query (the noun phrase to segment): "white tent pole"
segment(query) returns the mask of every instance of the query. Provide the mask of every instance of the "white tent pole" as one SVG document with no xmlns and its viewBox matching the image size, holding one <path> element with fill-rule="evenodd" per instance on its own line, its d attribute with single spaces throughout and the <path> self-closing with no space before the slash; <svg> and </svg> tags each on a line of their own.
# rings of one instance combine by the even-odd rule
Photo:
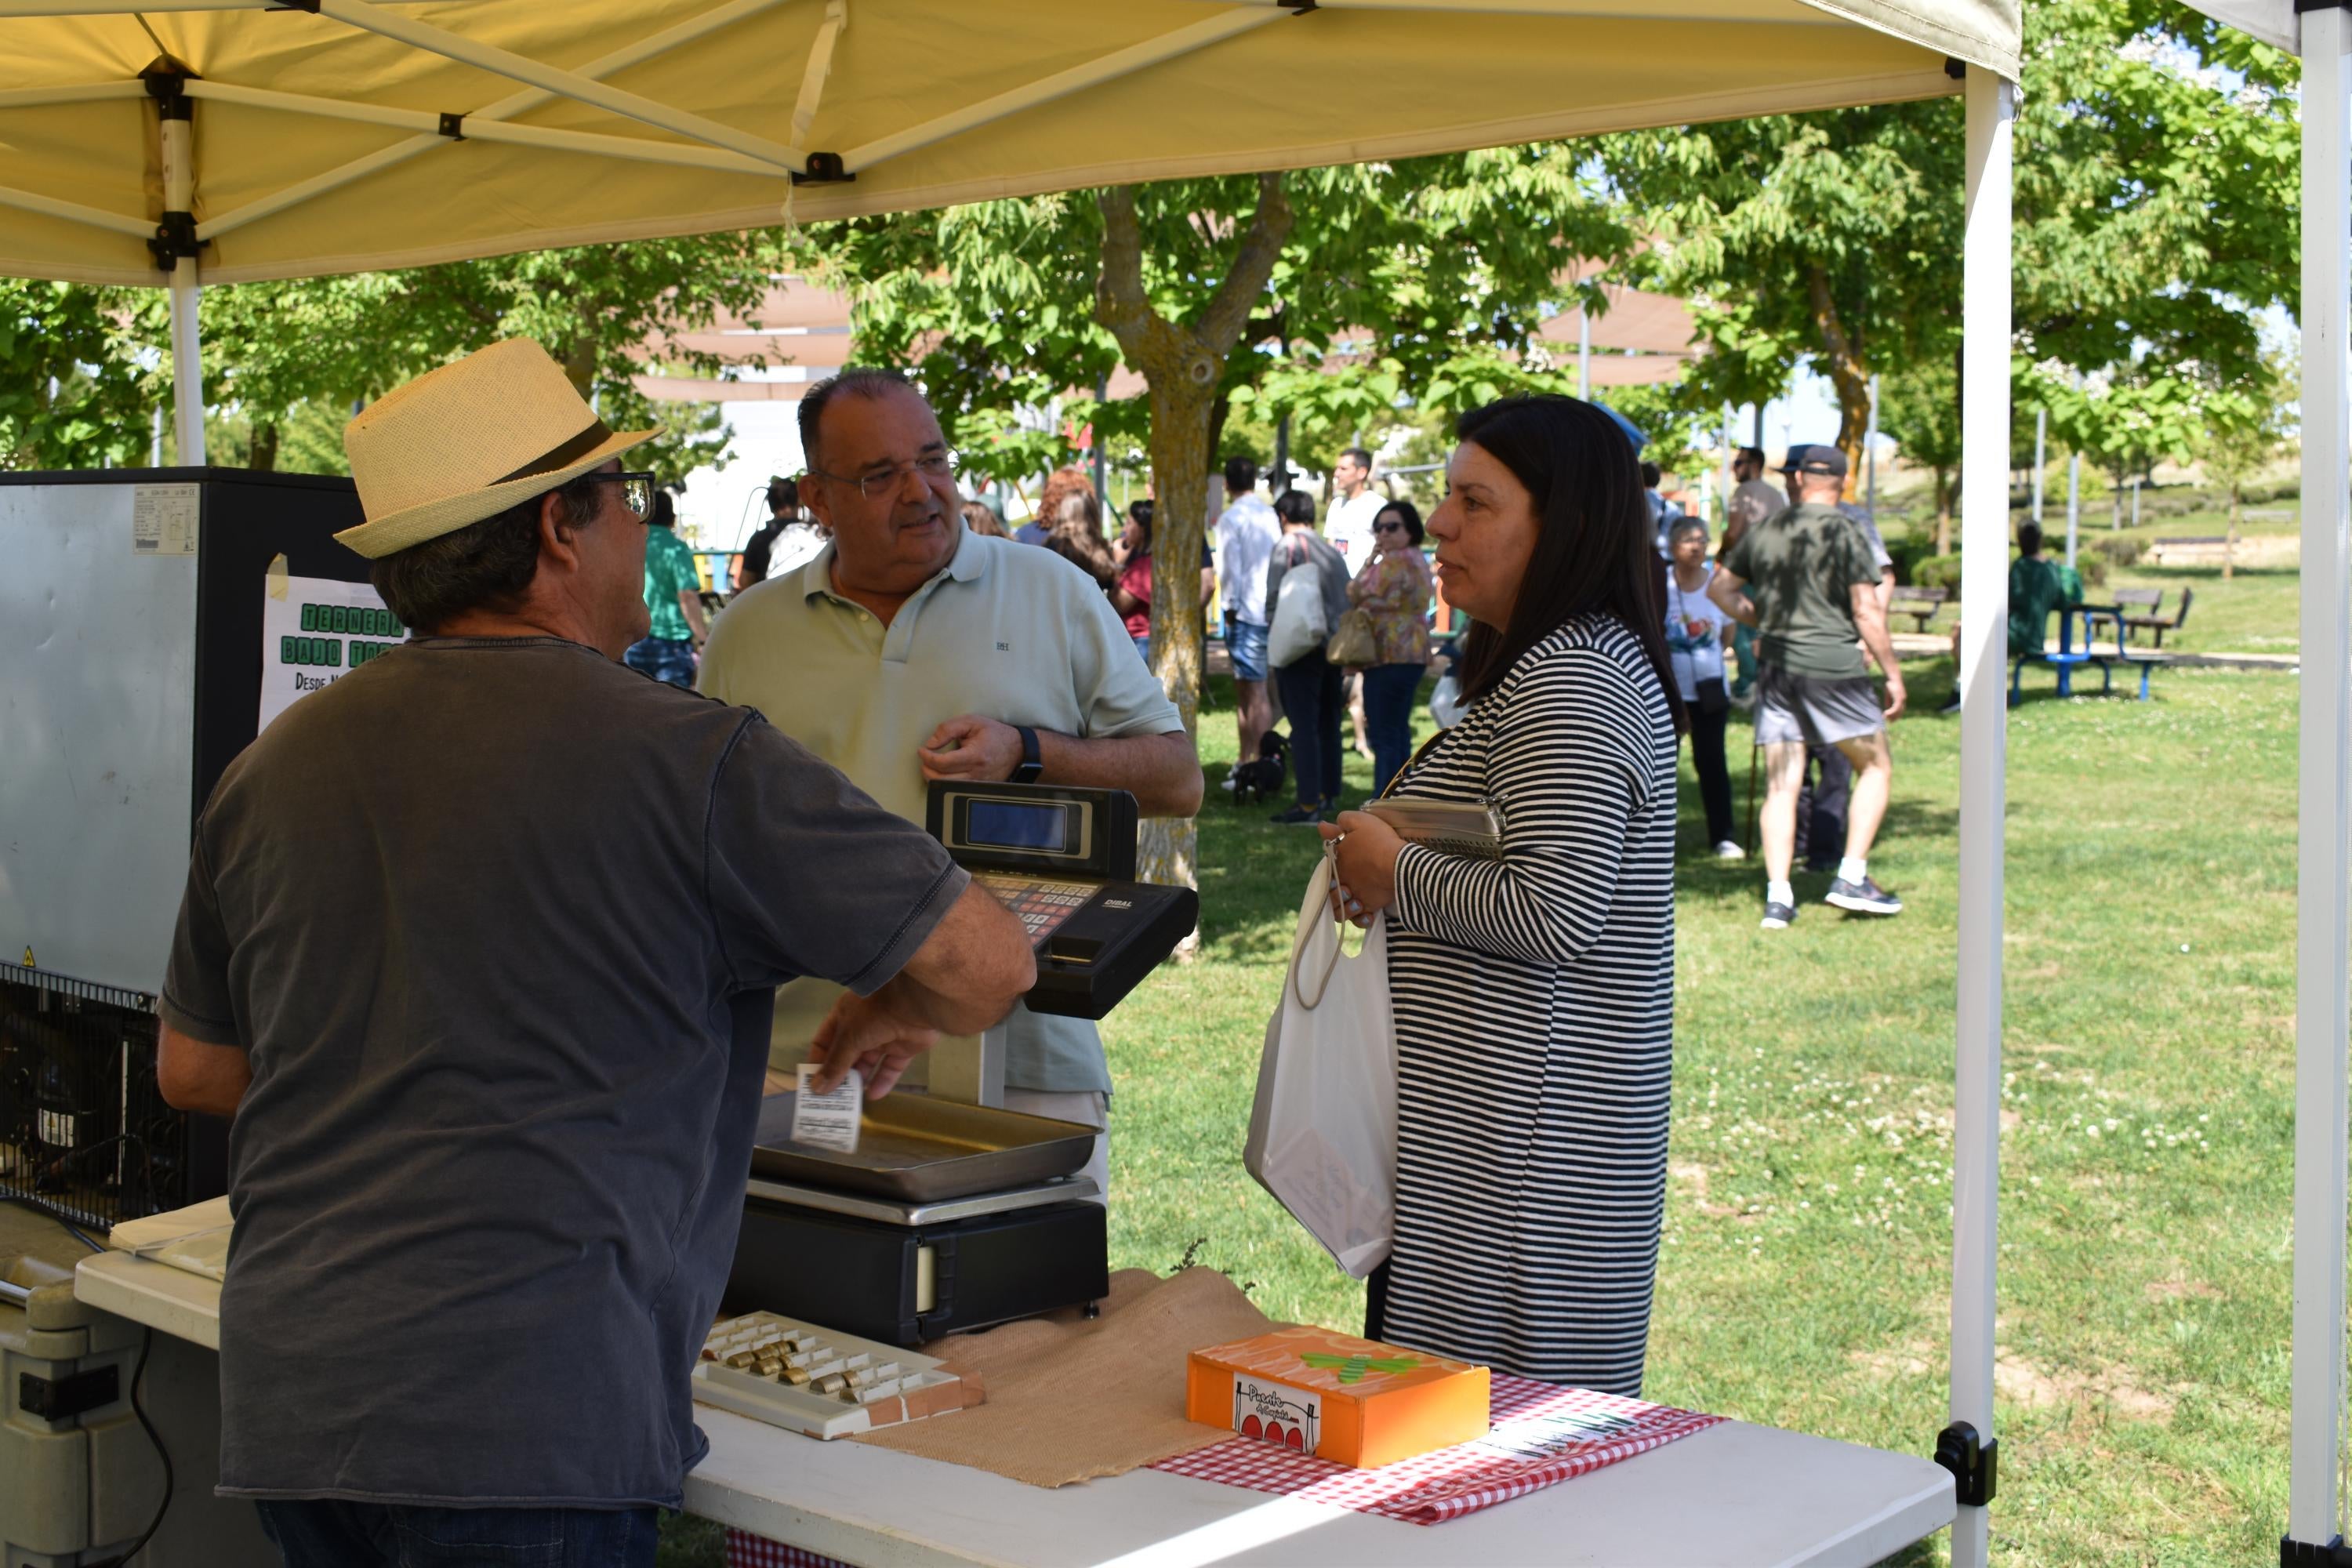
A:
<svg viewBox="0 0 2352 1568">
<path fill-rule="evenodd" d="M 2347 1007 L 2352 1007 L 2347 949 L 2352 946 L 2352 495 L 2347 495 L 2347 312 L 2352 310 L 2346 242 L 2352 221 L 2352 142 L 2347 142 L 2345 11 L 2332 6 L 2302 14 L 2302 463 L 2295 1138 L 2288 1536 L 2320 1546 L 2336 1534 L 2339 1423 L 2345 1400 Z"/>
<path fill-rule="evenodd" d="M 169 283 L 175 437 L 180 466 L 203 466 L 205 461 L 202 365 L 199 321 L 200 289 L 195 258 L 184 255 L 173 259 Z M 163 204 L 165 216 L 192 213 L 194 178 L 192 126 L 185 99 L 165 103 L 160 124 Z"/>
<path fill-rule="evenodd" d="M 134 78 L 121 80 L 61 87 L 0 90 L 0 109 L 15 109 L 85 102 L 142 99 L 148 95 L 143 82 Z"/>
<path fill-rule="evenodd" d="M 661 129 L 742 153 L 782 169 L 799 171 L 806 161 L 803 153 L 752 133 L 598 82 L 580 73 L 552 67 L 362 0 L 320 0 L 319 13 L 351 26 Z"/>
<path fill-rule="evenodd" d="M 1580 300 L 1578 309 L 1579 334 L 1579 397 L 1590 401 L 1591 385 L 1591 340 L 1589 310 Z"/>
<path fill-rule="evenodd" d="M 582 153 L 585 154 L 782 179 L 787 172 L 770 163 L 721 148 L 510 123 L 465 117 L 457 130 L 466 139 Z M 208 81 L 190 79 L 184 88 L 189 97 L 429 133 L 446 141 L 437 129 L 441 117 L 435 112 Z"/>
<path fill-rule="evenodd" d="M 1991 73 L 1971 65 L 1966 79 L 1966 202 L 1963 295 L 1961 734 L 1950 1417 L 1992 1443 L 2002 929 L 2011 279 L 2011 140 L 2015 89 Z M 1990 1521 L 1987 1507 L 1969 1504 L 1966 1479 L 1950 1545 L 1953 1568 L 1982 1568 L 1989 1559 Z"/>
<path fill-rule="evenodd" d="M 1238 7 L 1230 13 L 1189 26 L 1032 82 L 934 120 L 845 152 L 844 167 L 852 174 L 1013 114 L 1197 50 L 1299 13 L 1281 9 L 1257 15 Z"/>
<path fill-rule="evenodd" d="M 0 186 L 0 205 L 75 222 L 144 239 L 152 235 L 155 226 L 151 220 L 134 218 L 61 199 Z"/>
<path fill-rule="evenodd" d="M 199 237 L 211 238 L 451 143 L 438 133 L 414 137 L 262 197 L 241 207 L 208 218 L 199 226 Z M 576 68 L 582 76 L 601 79 L 774 6 L 783 0 L 732 0 L 727 5 Z M 561 96 L 543 89 L 528 87 L 466 116 L 469 126 L 508 120 Z"/>
</svg>

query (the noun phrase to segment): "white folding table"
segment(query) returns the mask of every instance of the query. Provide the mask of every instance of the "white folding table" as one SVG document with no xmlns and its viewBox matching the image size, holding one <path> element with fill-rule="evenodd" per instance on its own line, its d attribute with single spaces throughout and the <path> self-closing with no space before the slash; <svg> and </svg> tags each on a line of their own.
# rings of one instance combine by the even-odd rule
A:
<svg viewBox="0 0 2352 1568">
<path fill-rule="evenodd" d="M 1043 1568 L 1190 1568 L 1208 1564 L 1551 1564 L 1616 1568 L 1861 1568 L 1949 1525 L 1957 1511 L 1952 1477 L 1927 1459 L 1733 1421 L 1571 1481 L 1440 1526 L 1422 1526 L 1149 1470 L 1048 1491 L 978 1470 L 847 1441 L 823 1443 L 712 1408 L 696 1412 L 712 1450 L 685 1483 L 690 1512 L 868 1568 L 984 1564 Z M 216 1350 L 220 1287 L 210 1279 L 117 1252 L 81 1262 L 75 1292 L 84 1302 Z"/>
</svg>

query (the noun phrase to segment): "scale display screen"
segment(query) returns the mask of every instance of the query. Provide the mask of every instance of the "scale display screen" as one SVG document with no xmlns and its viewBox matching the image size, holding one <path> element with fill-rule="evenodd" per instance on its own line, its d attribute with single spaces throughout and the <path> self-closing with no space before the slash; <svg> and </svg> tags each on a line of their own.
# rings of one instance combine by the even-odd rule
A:
<svg viewBox="0 0 2352 1568">
<path fill-rule="evenodd" d="M 1034 805 L 996 800 L 975 799 L 969 803 L 964 838 L 971 846 L 1067 855 L 1075 852 L 1071 838 L 1073 811 L 1061 803 Z"/>
</svg>

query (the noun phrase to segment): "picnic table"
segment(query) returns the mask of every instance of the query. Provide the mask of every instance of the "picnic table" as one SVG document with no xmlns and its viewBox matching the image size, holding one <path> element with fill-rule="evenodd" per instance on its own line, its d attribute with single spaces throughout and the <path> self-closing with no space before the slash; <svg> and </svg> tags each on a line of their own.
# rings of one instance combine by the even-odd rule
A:
<svg viewBox="0 0 2352 1568">
<path fill-rule="evenodd" d="M 1905 585 L 1897 585 L 1891 592 L 1888 613 L 1905 615 L 1913 618 L 1918 634 L 1927 634 L 1930 621 L 1951 599 L 1950 590 L 1941 588 Z"/>
</svg>

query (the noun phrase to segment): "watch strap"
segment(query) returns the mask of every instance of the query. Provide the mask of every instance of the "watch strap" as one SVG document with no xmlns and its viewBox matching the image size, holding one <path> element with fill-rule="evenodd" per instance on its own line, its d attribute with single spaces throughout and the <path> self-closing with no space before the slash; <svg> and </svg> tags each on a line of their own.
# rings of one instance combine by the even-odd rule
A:
<svg viewBox="0 0 2352 1568">
<path fill-rule="evenodd" d="M 1009 782 L 1019 784 L 1034 783 L 1043 773 L 1041 747 L 1036 731 L 1033 727 L 1014 725 L 1022 743 L 1022 760 L 1013 770 Z"/>
</svg>

